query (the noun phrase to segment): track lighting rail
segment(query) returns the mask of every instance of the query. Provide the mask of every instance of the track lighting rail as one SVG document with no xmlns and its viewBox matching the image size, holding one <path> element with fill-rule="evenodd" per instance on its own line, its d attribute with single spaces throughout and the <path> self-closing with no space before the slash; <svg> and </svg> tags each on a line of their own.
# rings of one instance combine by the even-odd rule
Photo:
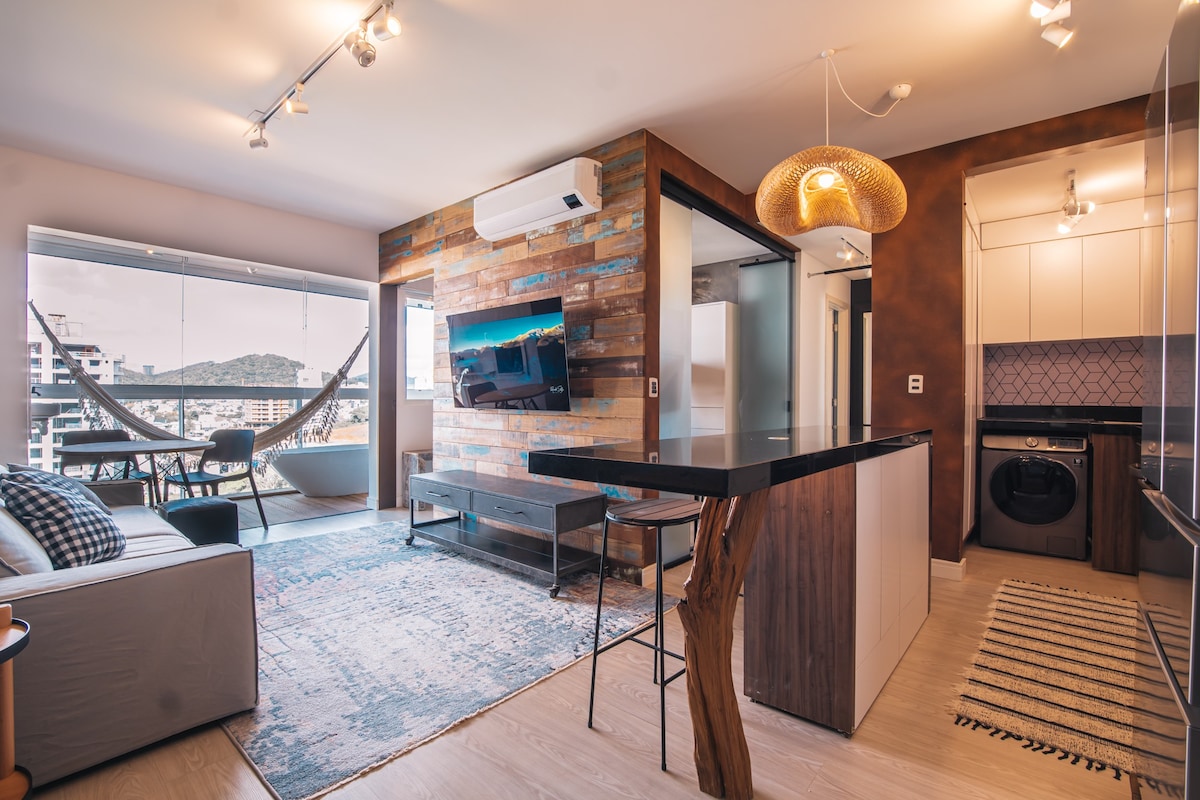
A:
<svg viewBox="0 0 1200 800">
<path fill-rule="evenodd" d="M 398 23 L 393 26 L 389 24 L 395 20 L 391 15 L 393 0 L 375 0 L 353 28 L 343 31 L 334 42 L 313 61 L 272 103 L 265 111 L 255 111 L 250 118 L 250 126 L 244 135 L 257 134 L 256 141 L 264 141 L 265 125 L 298 93 L 298 85 L 302 86 L 318 73 L 339 50 L 346 46 L 346 38 L 351 33 L 359 31 L 365 32 L 372 19 L 382 11 L 385 11 L 384 25 L 375 25 L 375 36 L 381 40 L 391 38 L 399 32 Z M 369 66 L 373 59 L 368 60 L 355 56 L 359 63 L 364 66 Z M 257 147 L 265 147 L 265 144 L 251 145 Z M 372 53 L 375 48 L 368 44 Z M 381 31 L 386 33 L 380 36 Z"/>
</svg>

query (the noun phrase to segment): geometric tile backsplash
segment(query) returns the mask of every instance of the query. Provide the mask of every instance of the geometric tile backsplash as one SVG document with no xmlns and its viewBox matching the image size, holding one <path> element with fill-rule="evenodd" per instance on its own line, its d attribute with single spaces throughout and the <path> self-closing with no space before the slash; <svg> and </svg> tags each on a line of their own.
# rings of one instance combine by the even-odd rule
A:
<svg viewBox="0 0 1200 800">
<path fill-rule="evenodd" d="M 1142 372 L 1143 368 L 1142 339 L 1127 338 L 991 345 L 984 346 L 983 387 L 986 405 L 1126 406 L 1142 406 Z"/>
</svg>

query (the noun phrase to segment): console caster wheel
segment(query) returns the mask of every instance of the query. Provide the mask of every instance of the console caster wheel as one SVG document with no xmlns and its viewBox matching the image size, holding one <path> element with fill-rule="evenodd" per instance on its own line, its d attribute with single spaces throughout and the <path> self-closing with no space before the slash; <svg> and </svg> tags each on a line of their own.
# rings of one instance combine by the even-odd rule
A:
<svg viewBox="0 0 1200 800">
<path fill-rule="evenodd" d="M 560 591 L 560 586 L 556 584 L 550 588 L 549 594 L 552 599 L 557 597 Z"/>
</svg>

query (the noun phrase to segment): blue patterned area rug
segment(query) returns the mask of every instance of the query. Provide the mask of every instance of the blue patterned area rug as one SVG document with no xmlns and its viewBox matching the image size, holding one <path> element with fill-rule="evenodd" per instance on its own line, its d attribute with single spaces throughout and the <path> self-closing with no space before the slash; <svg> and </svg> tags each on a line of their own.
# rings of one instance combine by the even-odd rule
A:
<svg viewBox="0 0 1200 800">
<path fill-rule="evenodd" d="M 291 800 L 318 796 L 392 759 L 590 653 L 597 577 L 586 573 L 565 580 L 559 597 L 550 599 L 547 584 L 440 548 L 419 538 L 413 546 L 404 545 L 408 524 L 397 522 L 253 547 L 259 636 L 260 701 L 256 709 L 224 720 L 229 734 L 280 798 Z M 653 617 L 654 592 L 618 581 L 606 582 L 603 642 Z"/>
</svg>

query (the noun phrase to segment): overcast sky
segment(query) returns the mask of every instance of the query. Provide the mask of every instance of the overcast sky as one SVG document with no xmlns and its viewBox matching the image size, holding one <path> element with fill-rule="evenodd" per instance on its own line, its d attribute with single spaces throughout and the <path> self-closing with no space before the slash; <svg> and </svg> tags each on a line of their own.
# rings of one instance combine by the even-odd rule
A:
<svg viewBox="0 0 1200 800">
<path fill-rule="evenodd" d="M 253 353 L 281 355 L 329 373 L 340 367 L 367 330 L 369 304 L 365 301 L 195 277 L 181 279 L 179 275 L 30 254 L 29 259 L 29 297 L 42 315 L 63 314 L 70 323 L 82 323 L 82 338 L 109 354 L 124 355 L 126 368 L 141 371 L 143 365 L 153 365 L 157 374 L 203 361 L 222 362 Z M 368 355 L 365 347 L 349 374 L 357 375 L 368 371 Z"/>
</svg>

